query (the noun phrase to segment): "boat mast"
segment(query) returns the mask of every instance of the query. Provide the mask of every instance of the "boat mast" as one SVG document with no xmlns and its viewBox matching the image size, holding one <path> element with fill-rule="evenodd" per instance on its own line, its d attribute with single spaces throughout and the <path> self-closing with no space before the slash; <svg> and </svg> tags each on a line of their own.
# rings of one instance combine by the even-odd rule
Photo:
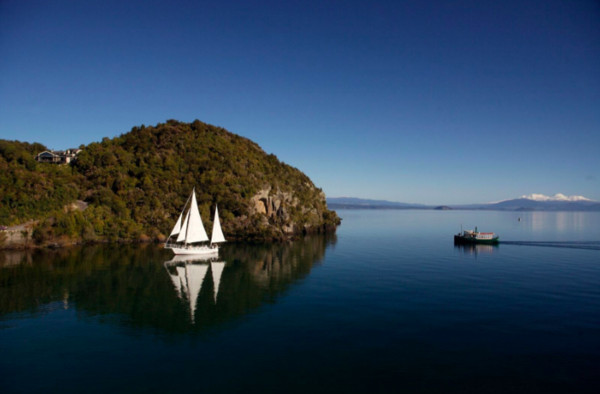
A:
<svg viewBox="0 0 600 394">
<path fill-rule="evenodd" d="M 190 213 L 189 211 L 187 217 L 186 230 L 184 246 L 187 247 L 187 241 L 189 229 Z M 191 199 L 192 200 L 190 204 L 190 212 L 192 208 L 191 205 L 195 199 L 195 187 L 193 187 L 193 190 L 191 195 L 189 199 Z"/>
</svg>

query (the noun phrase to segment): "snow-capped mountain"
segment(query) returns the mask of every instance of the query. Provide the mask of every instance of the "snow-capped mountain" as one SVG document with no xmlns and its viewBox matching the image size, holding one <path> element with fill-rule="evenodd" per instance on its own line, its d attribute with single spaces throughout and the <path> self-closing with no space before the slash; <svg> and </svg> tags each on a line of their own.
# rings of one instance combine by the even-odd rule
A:
<svg viewBox="0 0 600 394">
<path fill-rule="evenodd" d="M 548 196 L 536 193 L 528 195 L 524 195 L 519 198 L 495 203 L 479 205 L 475 208 L 480 209 L 507 210 L 520 211 L 596 211 L 600 210 L 600 202 L 581 196 L 569 196 L 559 193 L 552 196 Z"/>
<path fill-rule="evenodd" d="M 553 196 L 547 196 L 543 194 L 532 193 L 534 194 L 524 195 L 519 198 L 526 199 L 536 201 L 568 201 L 572 202 L 579 201 L 592 201 L 592 200 L 582 196 L 567 196 L 561 193 L 558 193 Z"/>
</svg>

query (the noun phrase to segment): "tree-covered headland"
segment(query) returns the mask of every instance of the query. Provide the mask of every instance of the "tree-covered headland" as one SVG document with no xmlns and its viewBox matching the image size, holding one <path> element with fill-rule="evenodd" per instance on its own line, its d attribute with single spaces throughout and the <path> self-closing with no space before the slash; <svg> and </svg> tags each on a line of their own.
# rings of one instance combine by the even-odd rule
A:
<svg viewBox="0 0 600 394">
<path fill-rule="evenodd" d="M 107 138 L 85 146 L 74 162 L 67 165 L 39 163 L 33 158 L 47 147 L 40 144 L 0 140 L 0 224 L 11 225 L 32 221 L 31 242 L 37 245 L 95 241 L 132 241 L 163 240 L 169 233 L 194 186 L 205 227 L 210 230 L 214 207 L 218 204 L 223 230 L 228 240 L 281 240 L 307 233 L 333 231 L 340 221 L 335 212 L 327 209 L 324 194 L 299 170 L 279 161 L 276 156 L 266 153 L 254 142 L 223 129 L 197 121 L 186 123 L 171 120 L 151 127 L 141 126 L 112 139 Z"/>
</svg>

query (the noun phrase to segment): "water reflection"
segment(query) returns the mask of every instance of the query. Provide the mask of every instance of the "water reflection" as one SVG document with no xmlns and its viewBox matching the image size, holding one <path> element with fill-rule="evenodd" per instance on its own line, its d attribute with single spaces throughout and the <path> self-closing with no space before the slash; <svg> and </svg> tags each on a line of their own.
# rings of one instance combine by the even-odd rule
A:
<svg viewBox="0 0 600 394">
<path fill-rule="evenodd" d="M 531 212 L 522 214 L 524 219 L 523 222 L 525 225 L 530 227 L 532 231 L 538 232 L 550 229 L 554 229 L 560 233 L 580 232 L 585 225 L 588 214 L 587 212 Z"/>
<path fill-rule="evenodd" d="M 228 245 L 220 251 L 219 260 L 184 260 L 154 245 L 126 245 L 117 247 L 97 246 L 51 251 L 38 251 L 18 254 L 0 253 L 0 319 L 5 315 L 23 312 L 37 314 L 46 312 L 49 304 L 62 308 L 76 308 L 78 318 L 98 320 L 127 327 L 142 328 L 173 333 L 198 332 L 204 329 L 235 320 L 267 303 L 275 302 L 293 283 L 308 275 L 315 264 L 322 260 L 328 246 L 335 242 L 335 235 L 307 237 L 299 241 L 282 244 L 256 245 Z"/>
<path fill-rule="evenodd" d="M 22 264 L 32 264 L 32 255 L 30 251 L 22 251 L 18 250 L 16 251 L 9 251 L 3 252 L 5 253 L 0 252 L 0 268 L 15 266 Z"/>
<path fill-rule="evenodd" d="M 219 287 L 222 273 L 227 262 L 221 261 L 214 261 L 214 258 L 201 256 L 183 256 L 179 255 L 164 263 L 167 272 L 175 288 L 176 293 L 180 299 L 185 300 L 189 303 L 191 321 L 194 323 L 194 318 L 198 296 L 200 293 L 208 271 L 210 269 L 212 278 L 214 297 L 214 303 L 217 303 Z"/>
<path fill-rule="evenodd" d="M 498 250 L 499 245 L 495 244 L 464 244 L 454 243 L 455 248 L 465 254 L 478 256 L 476 255 L 481 254 L 489 254 L 493 253 Z"/>
</svg>

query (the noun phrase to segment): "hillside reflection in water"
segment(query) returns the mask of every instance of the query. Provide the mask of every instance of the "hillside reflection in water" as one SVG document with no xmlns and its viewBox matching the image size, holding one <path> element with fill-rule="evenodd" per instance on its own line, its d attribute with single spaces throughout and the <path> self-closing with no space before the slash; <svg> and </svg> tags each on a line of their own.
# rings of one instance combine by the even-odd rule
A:
<svg viewBox="0 0 600 394">
<path fill-rule="evenodd" d="M 294 283 L 308 275 L 313 267 L 323 259 L 327 246 L 335 242 L 335 236 L 314 236 L 290 243 L 262 245 L 231 244 L 221 249 L 218 260 L 184 260 L 155 245 L 98 246 L 49 251 L 0 253 L 0 316 L 14 313 L 36 314 L 43 313 L 48 307 L 75 308 L 79 318 L 87 319 L 98 317 L 100 321 L 135 328 L 145 328 L 162 332 L 177 333 L 200 332 L 204 329 L 235 320 L 267 303 L 272 303 Z"/>
</svg>

